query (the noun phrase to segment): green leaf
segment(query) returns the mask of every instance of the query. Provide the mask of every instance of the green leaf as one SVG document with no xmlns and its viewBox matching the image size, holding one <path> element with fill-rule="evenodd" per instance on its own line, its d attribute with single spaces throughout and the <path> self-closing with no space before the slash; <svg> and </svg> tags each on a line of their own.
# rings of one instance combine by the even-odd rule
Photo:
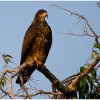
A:
<svg viewBox="0 0 100 100">
<path fill-rule="evenodd" d="M 78 82 L 77 87 L 77 89 L 79 93 L 79 97 L 80 99 L 84 96 L 83 89 L 83 79 L 82 79 Z"/>
<path fill-rule="evenodd" d="M 77 90 L 80 92 L 82 85 L 83 81 L 82 83 L 82 80 L 80 80 L 77 85 Z"/>
<path fill-rule="evenodd" d="M 0 80 L 0 86 L 3 87 L 6 85 L 6 79 L 3 77 L 1 77 Z"/>
<path fill-rule="evenodd" d="M 86 88 L 86 77 L 84 77 L 83 80 L 83 90 L 87 89 Z"/>
<path fill-rule="evenodd" d="M 87 79 L 89 83 L 90 87 L 90 92 L 92 92 L 93 86 L 93 79 L 89 76 L 88 75 Z"/>
<path fill-rule="evenodd" d="M 100 53 L 94 50 L 93 51 L 94 56 L 97 55 L 97 57 Z"/>
<path fill-rule="evenodd" d="M 91 73 L 91 77 L 94 78 L 96 78 L 97 75 L 96 70 L 97 69 L 93 69 L 90 73 Z"/>
<path fill-rule="evenodd" d="M 86 83 L 85 94 L 86 95 L 88 95 L 89 90 L 89 86 L 87 82 Z"/>
<path fill-rule="evenodd" d="M 89 87 L 86 79 L 86 75 L 83 79 L 83 81 L 82 92 L 84 95 L 84 96 L 88 94 Z"/>
<path fill-rule="evenodd" d="M 2 87 L 4 87 L 4 82 L 1 83 Z"/>
<path fill-rule="evenodd" d="M 12 56 L 7 54 L 6 57 L 11 58 L 12 58 Z"/>
<path fill-rule="evenodd" d="M 87 76 L 86 76 L 80 80 L 77 85 L 77 89 L 79 96 L 80 100 L 81 99 L 87 98 L 85 97 L 88 95 L 89 89 L 89 85 L 87 81 Z"/>
<path fill-rule="evenodd" d="M 83 66 L 80 68 L 80 71 L 81 73 L 85 70 L 87 69 Z"/>
<path fill-rule="evenodd" d="M 94 54 L 92 52 L 90 59 L 91 60 L 95 59 Z"/>
<path fill-rule="evenodd" d="M 96 59 L 94 58 L 99 55 L 100 55 L 100 52 L 98 52 L 94 50 L 93 49 L 93 53 L 91 55 L 90 60 Z"/>
<path fill-rule="evenodd" d="M 7 79 L 3 78 L 4 85 L 6 85 L 6 80 Z"/>
<path fill-rule="evenodd" d="M 80 91 L 80 82 L 78 82 L 77 86 L 77 90 Z"/>
<path fill-rule="evenodd" d="M 88 93 L 86 97 L 86 99 L 90 99 L 90 94 Z"/>
<path fill-rule="evenodd" d="M 2 78 L 0 78 L 0 85 L 2 81 Z"/>
<path fill-rule="evenodd" d="M 12 56 L 11 56 L 7 54 L 8 55 L 3 54 L 2 56 L 4 60 L 6 65 L 11 61 Z"/>
<path fill-rule="evenodd" d="M 94 45 L 95 48 L 99 48 L 100 50 L 100 44 L 94 44 Z"/>
</svg>

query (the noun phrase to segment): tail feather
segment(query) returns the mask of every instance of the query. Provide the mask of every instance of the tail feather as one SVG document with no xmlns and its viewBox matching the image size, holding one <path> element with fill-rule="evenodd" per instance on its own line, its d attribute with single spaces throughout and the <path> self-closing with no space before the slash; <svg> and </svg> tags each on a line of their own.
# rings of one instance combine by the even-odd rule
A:
<svg viewBox="0 0 100 100">
<path fill-rule="evenodd" d="M 21 75 L 23 80 L 23 84 L 25 84 L 28 80 L 35 69 L 36 68 L 29 68 L 25 69 L 24 71 L 22 71 L 20 75 Z M 20 76 L 18 76 L 16 80 L 17 85 L 18 84 L 21 84 Z"/>
</svg>

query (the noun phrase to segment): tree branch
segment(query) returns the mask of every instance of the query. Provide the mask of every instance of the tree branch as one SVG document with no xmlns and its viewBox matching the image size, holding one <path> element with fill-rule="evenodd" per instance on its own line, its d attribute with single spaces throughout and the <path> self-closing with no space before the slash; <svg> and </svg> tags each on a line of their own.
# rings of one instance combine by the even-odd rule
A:
<svg viewBox="0 0 100 100">
<path fill-rule="evenodd" d="M 8 95 L 10 99 L 12 99 L 9 93 L 10 92 L 8 92 L 4 90 L 3 89 L 0 85 L 0 90 L 3 92 L 0 94 L 4 93 L 4 95 L 2 96 L 0 96 L 0 100 L 1 99 L 7 95 Z"/>
<path fill-rule="evenodd" d="M 29 96 L 31 97 L 36 96 L 40 94 L 51 95 L 58 95 L 56 96 L 63 94 L 60 92 L 47 92 L 42 90 L 38 90 L 35 94 L 30 94 Z M 17 95 L 17 94 L 14 96 L 21 97 L 25 97 L 25 95 Z"/>
<path fill-rule="evenodd" d="M 65 81 L 61 82 L 55 77 L 57 76 L 55 76 L 47 69 L 45 65 L 38 66 L 37 69 L 39 71 L 43 74 L 44 74 L 46 78 L 48 78 L 51 82 L 58 90 L 58 91 L 62 92 L 65 96 L 67 98 L 69 98 L 71 96 L 71 92 L 73 92 L 74 91 L 77 84 L 79 80 L 85 76 L 90 73 L 90 72 L 97 64 L 100 60 L 100 58 L 98 55 L 97 57 L 93 63 L 84 71 L 77 76 L 75 75 L 77 77 L 71 76 L 75 78 L 76 79 L 73 79 L 71 84 L 69 86 L 65 87 L 62 83 L 66 83 L 64 82 Z M 31 67 L 35 65 L 36 67 L 37 64 L 33 61 L 29 62 L 25 62 L 21 65 L 12 70 L 12 72 L 13 72 L 11 76 L 9 76 L 8 82 L 9 80 L 9 85 L 10 93 L 13 99 L 14 99 L 14 94 L 12 90 L 12 78 L 14 78 L 17 74 L 22 73 L 20 72 L 26 68 L 28 67 L 26 66 L 30 66 Z M 8 70 L 4 71 L 5 72 L 11 72 L 11 70 L 6 69 Z"/>
<path fill-rule="evenodd" d="M 70 11 L 70 10 L 63 8 L 55 4 L 50 5 L 53 6 L 54 6 L 69 13 L 72 15 L 76 16 L 81 20 L 83 20 L 92 33 L 94 35 L 96 43 L 99 44 L 98 39 L 100 36 L 97 35 L 95 31 L 94 31 L 86 18 L 78 13 Z M 86 34 L 89 36 L 92 36 L 88 34 Z M 87 31 L 86 33 L 88 33 Z M 67 34 L 69 34 L 68 32 Z M 72 33 L 71 35 L 73 35 Z M 76 35 L 75 33 L 74 35 Z M 85 30 L 84 29 L 84 31 L 85 31 Z M 77 34 L 77 36 L 78 36 L 78 35 Z"/>
<path fill-rule="evenodd" d="M 50 71 L 46 68 L 46 65 L 43 69 L 40 65 L 40 67 L 38 67 L 38 71 L 40 71 L 43 75 L 44 73 L 45 77 L 47 77 L 58 90 L 63 93 L 66 97 L 67 98 L 69 98 L 71 94 L 70 95 L 69 89 L 64 86 L 63 85 Z"/>
<path fill-rule="evenodd" d="M 41 73 L 45 75 L 45 77 L 47 77 L 58 90 L 58 91 L 62 92 L 65 96 L 67 98 L 71 97 L 70 96 L 70 94 L 68 88 L 64 88 L 66 87 L 64 86 L 63 85 L 56 77 L 57 76 L 55 76 L 47 69 L 45 65 L 41 65 L 37 67 L 37 70 L 41 72 Z M 14 78 L 17 74 L 21 73 L 21 71 L 27 68 L 27 66 L 33 67 L 31 66 L 37 66 L 36 62 L 32 61 L 29 62 L 25 62 L 21 65 L 12 70 L 7 69 L 4 73 L 4 74 L 8 72 L 11 72 L 9 73 L 13 72 L 11 76 L 9 76 L 9 81 L 8 79 L 9 83 L 10 93 L 12 97 L 13 99 L 14 97 L 12 89 L 12 82 L 11 84 L 12 78 Z"/>
<path fill-rule="evenodd" d="M 14 99 L 15 99 L 12 87 L 12 77 L 10 76 L 8 77 L 9 87 L 9 92 L 13 100 Z"/>
<path fill-rule="evenodd" d="M 92 64 L 88 66 L 89 67 L 77 76 L 76 77 L 73 81 L 72 79 L 72 83 L 68 86 L 70 91 L 70 92 L 74 91 L 79 80 L 90 73 L 90 70 L 91 72 L 96 65 L 97 65 L 100 60 L 100 56 L 97 56 L 95 60 Z"/>
</svg>

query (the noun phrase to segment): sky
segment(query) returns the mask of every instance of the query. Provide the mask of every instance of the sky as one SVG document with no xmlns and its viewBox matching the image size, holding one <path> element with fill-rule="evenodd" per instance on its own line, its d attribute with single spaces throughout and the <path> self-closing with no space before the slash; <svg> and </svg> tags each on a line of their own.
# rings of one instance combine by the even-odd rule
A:
<svg viewBox="0 0 100 100">
<path fill-rule="evenodd" d="M 60 80 L 62 80 L 72 75 L 77 73 L 82 65 L 84 65 L 88 58 L 89 58 L 92 51 L 92 47 L 94 40 L 93 38 L 87 37 L 80 37 L 70 36 L 65 34 L 61 34 L 61 33 L 72 32 L 70 33 L 81 34 L 83 31 L 83 25 L 81 22 L 77 24 L 78 19 L 64 11 L 53 6 L 50 5 L 55 4 L 67 9 L 77 12 L 80 14 L 85 16 L 94 30 L 97 34 L 100 34 L 100 30 L 99 27 L 100 22 L 98 21 L 100 17 L 100 8 L 98 8 L 96 4 L 98 2 L 94 1 L 95 2 L 87 1 L 74 1 L 76 2 L 70 1 L 72 2 L 66 1 L 58 1 L 60 2 L 54 1 L 44 1 L 22 1 L 24 2 L 18 1 L 12 1 L 6 2 L 0 1 L 0 52 L 2 53 L 11 55 L 13 57 L 12 61 L 17 64 L 19 64 L 21 55 L 21 50 L 23 39 L 24 36 L 26 31 L 32 22 L 34 18 L 34 16 L 39 9 L 43 9 L 47 10 L 48 14 L 48 18 L 46 20 L 50 26 L 52 30 L 52 34 L 53 38 L 52 46 L 49 53 L 47 60 L 45 64 L 50 71 Z M 42 89 L 46 91 L 51 91 L 51 84 L 49 80 L 44 77 L 44 75 L 37 71 L 36 71 L 32 74 L 35 83 L 31 83 L 33 86 L 39 89 Z M 13 81 L 15 91 L 19 88 L 19 87 L 20 86 L 15 84 L 16 77 Z M 2 67 L 4 64 L 4 62 L 1 55 L 0 56 L 0 66 Z M 9 64 L 10 68 L 13 68 L 17 66 L 14 64 Z M 37 97 L 32 97 L 35 98 L 46 98 L 43 96 L 35 96 Z M 24 85 L 28 86 L 28 83 Z"/>
</svg>

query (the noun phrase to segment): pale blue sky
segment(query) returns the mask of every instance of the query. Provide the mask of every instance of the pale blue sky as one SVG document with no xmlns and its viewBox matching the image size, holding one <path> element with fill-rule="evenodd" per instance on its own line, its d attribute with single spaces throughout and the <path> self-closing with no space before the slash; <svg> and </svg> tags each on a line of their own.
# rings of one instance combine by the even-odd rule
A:
<svg viewBox="0 0 100 100">
<path fill-rule="evenodd" d="M 0 2 L 0 52 L 11 55 L 14 57 L 13 62 L 19 64 L 20 60 L 20 56 L 22 43 L 24 35 L 27 29 L 31 23 L 34 18 L 35 13 L 41 8 L 47 10 L 49 16 L 48 19 L 46 19 L 48 23 L 51 27 L 53 36 L 53 41 L 51 49 L 48 58 L 46 62 L 46 65 L 51 72 L 55 75 L 61 80 L 73 74 L 77 73 L 77 71 L 79 71 L 80 66 L 82 66 L 90 56 L 92 50 L 93 38 L 85 37 L 76 37 L 63 34 L 56 33 L 55 31 L 60 32 L 68 32 L 70 31 L 77 34 L 82 32 L 83 30 L 82 24 L 77 24 L 77 19 L 64 11 L 61 10 L 55 7 L 52 7 L 51 4 L 56 4 L 64 8 L 66 8 L 73 11 L 76 11 L 86 17 L 93 28 L 96 32 L 98 34 L 100 34 L 100 28 L 99 30 L 100 24 L 100 20 L 99 22 L 100 14 L 100 8 L 97 7 L 96 2 L 92 2 L 88 1 L 84 2 L 72 2 L 67 1 L 59 2 L 51 2 L 46 1 L 46 2 L 41 1 L 35 2 L 37 1 L 31 2 L 23 2 L 19 1 L 21 2 Z M 33 83 L 37 88 L 42 89 L 49 91 L 51 87 L 50 88 L 51 84 L 40 72 L 36 71 L 32 74 L 33 76 L 37 85 Z M 3 61 L 1 55 L 0 57 L 0 66 L 4 65 L 3 64 Z M 40 96 L 36 96 L 38 97 L 33 97 L 36 98 L 40 98 Z M 16 66 L 14 65 L 10 65 L 10 67 Z M 18 84 L 13 87 L 18 87 Z M 15 83 L 15 79 L 13 82 Z M 35 80 L 40 80 L 38 81 Z"/>
</svg>

